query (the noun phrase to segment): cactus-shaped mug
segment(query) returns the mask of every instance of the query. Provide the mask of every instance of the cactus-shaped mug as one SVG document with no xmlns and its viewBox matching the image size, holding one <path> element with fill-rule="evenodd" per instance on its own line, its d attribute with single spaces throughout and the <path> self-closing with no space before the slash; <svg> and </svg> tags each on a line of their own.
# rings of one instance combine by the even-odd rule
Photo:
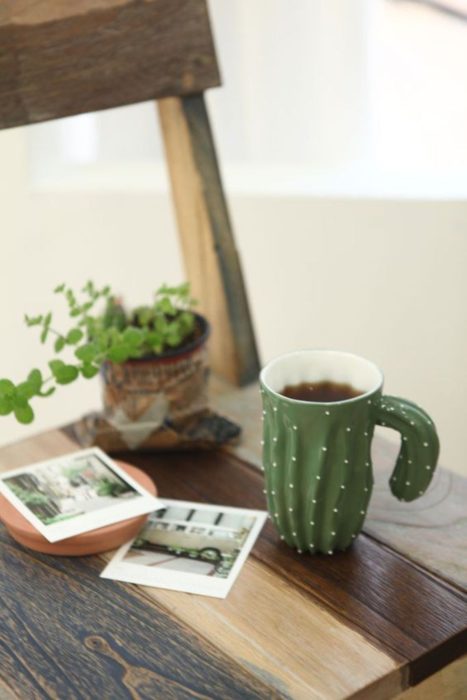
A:
<svg viewBox="0 0 467 700">
<path fill-rule="evenodd" d="M 323 350 L 307 350 L 290 353 L 275 359 L 261 371 L 260 381 L 263 404 L 263 460 L 268 511 L 281 537 L 289 545 L 301 551 L 331 553 L 348 548 L 362 529 L 373 486 L 371 446 L 375 425 L 387 426 L 398 431 L 402 436 L 400 452 L 389 482 L 392 493 L 400 500 L 411 501 L 423 495 L 432 478 L 439 454 L 439 442 L 433 420 L 419 407 L 408 400 L 382 394 L 383 374 L 375 364 L 361 357 L 349 353 Z M 286 386 L 324 382 L 350 385 L 358 395 L 341 401 L 326 402 L 297 400 L 281 394 Z"/>
</svg>

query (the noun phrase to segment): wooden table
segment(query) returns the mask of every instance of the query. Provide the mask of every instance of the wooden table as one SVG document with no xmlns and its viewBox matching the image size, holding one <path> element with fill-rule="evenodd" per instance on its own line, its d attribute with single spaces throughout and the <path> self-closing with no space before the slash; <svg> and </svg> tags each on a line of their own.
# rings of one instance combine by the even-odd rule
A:
<svg viewBox="0 0 467 700">
<path fill-rule="evenodd" d="M 465 576 L 465 510 L 465 488 L 460 478 L 453 488 L 450 474 L 441 472 L 429 494 L 413 504 L 387 503 L 387 488 L 380 483 L 381 474 L 386 479 L 392 452 L 384 442 L 376 449 L 376 488 L 366 530 L 348 552 L 327 556 L 299 555 L 281 542 L 269 521 L 226 601 L 99 579 L 105 557 L 54 558 L 24 550 L 0 526 L 0 700 L 16 698 L 105 699 L 133 698 L 150 699 L 214 698 L 219 700 L 253 698 L 391 698 L 413 685 L 404 698 L 465 698 L 466 667 L 461 658 L 466 649 L 467 602 L 461 584 Z M 157 483 L 161 496 L 253 508 L 265 508 L 261 472 L 235 454 L 224 452 L 151 456 L 121 455 L 148 471 Z M 69 430 L 56 430 L 0 449 L 0 469 L 6 470 L 76 449 Z M 443 490 L 446 480 L 451 490 L 447 497 Z M 249 450 L 247 434 L 242 454 Z"/>
</svg>

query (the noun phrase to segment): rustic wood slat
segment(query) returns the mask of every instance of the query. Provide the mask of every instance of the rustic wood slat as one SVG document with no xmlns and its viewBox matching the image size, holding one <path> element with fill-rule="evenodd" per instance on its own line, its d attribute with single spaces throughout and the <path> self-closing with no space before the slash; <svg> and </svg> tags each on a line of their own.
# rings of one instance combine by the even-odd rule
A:
<svg viewBox="0 0 467 700">
<path fill-rule="evenodd" d="M 0 671 L 19 698 L 125 698 L 129 696 L 148 700 L 176 698 L 271 698 L 269 688 L 173 616 L 154 601 L 150 604 L 138 595 L 136 587 L 106 581 L 98 577 L 103 563 L 96 557 L 78 558 L 50 557 L 29 552 L 14 544 L 2 527 L 0 534 L 0 597 L 2 604 L 0 611 Z"/>
<path fill-rule="evenodd" d="M 375 681 L 389 697 L 399 692 L 404 683 L 398 663 L 377 649 L 360 635 L 337 619 L 320 605 L 305 599 L 300 591 L 253 558 L 246 564 L 238 581 L 225 601 L 148 588 L 147 595 L 163 604 L 191 627 L 211 639 L 215 638 L 217 645 L 231 657 L 248 669 L 254 668 L 259 677 L 295 700 L 309 700 L 313 698 L 344 698 Z"/>
<path fill-rule="evenodd" d="M 351 550 L 331 557 L 300 555 L 281 542 L 272 525 L 268 522 L 254 549 L 253 555 L 280 576 L 329 608 L 395 660 L 409 664 L 410 682 L 418 682 L 462 654 L 467 642 L 467 607 L 465 595 L 417 567 L 403 557 L 364 535 L 358 538 Z M 261 475 L 231 455 L 209 453 L 189 455 L 134 456 L 134 461 L 154 477 L 162 494 L 169 498 L 179 498 L 255 508 L 265 508 Z"/>
<path fill-rule="evenodd" d="M 157 101 L 162 128 L 184 261 L 194 296 L 200 301 L 200 309 L 212 323 L 212 335 L 209 346 L 211 364 L 214 372 L 227 378 L 231 383 L 243 385 L 256 380 L 259 370 L 259 360 L 239 258 L 236 248 L 220 177 L 215 149 L 203 95 L 199 94 L 181 98 L 168 98 Z"/>
<path fill-rule="evenodd" d="M 466 607 L 462 593 L 369 537 L 361 536 L 351 551 L 330 557 L 298 555 L 280 543 L 270 524 L 264 530 L 240 578 L 226 601 L 210 600 L 164 590 L 122 587 L 129 596 L 135 595 L 147 603 L 150 617 L 166 616 L 194 636 L 192 644 L 213 642 L 219 655 L 240 674 L 244 673 L 252 690 L 232 690 L 232 697 L 263 697 L 265 687 L 269 697 L 316 698 L 320 697 L 391 698 L 406 686 L 432 676 L 436 670 L 461 654 L 465 646 Z M 230 454 L 218 453 L 179 455 L 124 455 L 154 475 L 163 496 L 263 508 L 262 475 Z M 70 451 L 74 445 L 64 432 L 53 431 L 0 450 L 0 470 Z M 136 653 L 126 677 L 121 670 L 128 661 L 120 655 L 121 649 L 106 640 L 95 642 L 102 663 L 119 666 L 121 679 L 138 684 L 149 674 L 159 672 L 141 662 Z M 76 572 L 67 565 L 84 566 L 87 562 L 100 569 L 96 560 L 59 560 L 39 556 L 55 574 L 62 576 L 61 603 L 64 608 L 68 585 L 75 596 Z M 13 544 L 5 534 L 0 550 L 15 558 L 17 549 L 22 555 L 36 557 Z M 0 648 L 14 648 L 15 623 Z M 94 571 L 89 571 L 89 586 L 101 590 Z M 15 672 L 14 667 L 1 665 L 3 679 Z M 5 600 L 18 604 L 12 587 Z M 192 697 L 177 686 L 175 697 Z M 1 570 L 5 576 L 12 566 L 11 559 Z M 173 687 L 164 675 L 164 689 Z M 66 658 L 68 643 L 60 651 Z M 35 655 L 31 670 L 38 667 Z M 166 656 L 164 665 L 173 663 Z M 23 586 L 29 585 L 23 575 Z"/>
<path fill-rule="evenodd" d="M 432 676 L 416 686 L 408 689 L 401 694 L 397 696 L 396 700 L 427 700 L 431 699 L 448 700 L 465 700 L 467 685 L 467 657 L 464 657 L 454 662 L 433 676 Z"/>
<path fill-rule="evenodd" d="M 173 95 L 191 94 L 219 85 L 220 81 L 205 0 L 75 0 L 69 3 L 58 0 L 7 0 L 0 9 L 0 128 L 11 127 Z"/>
</svg>

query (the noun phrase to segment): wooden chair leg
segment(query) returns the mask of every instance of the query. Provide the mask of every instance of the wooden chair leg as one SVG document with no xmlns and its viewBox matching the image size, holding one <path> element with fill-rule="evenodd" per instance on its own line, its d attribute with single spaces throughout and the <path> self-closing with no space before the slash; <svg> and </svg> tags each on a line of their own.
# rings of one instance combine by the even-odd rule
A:
<svg viewBox="0 0 467 700">
<path fill-rule="evenodd" d="M 212 323 L 213 329 L 210 344 L 212 370 L 237 385 L 244 385 L 257 379 L 259 368 L 259 358 L 242 274 L 221 181 L 214 144 L 203 94 L 193 96 L 164 98 L 157 101 L 169 169 L 183 255 L 188 278 L 191 282 L 193 294 L 200 302 L 200 309 Z"/>
</svg>

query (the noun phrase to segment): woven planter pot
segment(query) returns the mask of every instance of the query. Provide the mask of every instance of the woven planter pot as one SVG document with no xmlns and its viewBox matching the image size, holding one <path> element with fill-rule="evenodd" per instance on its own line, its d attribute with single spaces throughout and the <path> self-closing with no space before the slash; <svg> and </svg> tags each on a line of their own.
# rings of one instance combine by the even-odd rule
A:
<svg viewBox="0 0 467 700">
<path fill-rule="evenodd" d="M 119 364 L 108 362 L 102 368 L 104 419 L 121 435 L 123 442 L 132 449 L 138 447 L 149 435 L 154 433 L 164 426 L 180 426 L 208 408 L 207 384 L 209 372 L 206 343 L 211 328 L 205 318 L 197 314 L 197 337 L 190 343 L 182 348 L 168 351 L 161 356 L 132 360 Z"/>
</svg>

